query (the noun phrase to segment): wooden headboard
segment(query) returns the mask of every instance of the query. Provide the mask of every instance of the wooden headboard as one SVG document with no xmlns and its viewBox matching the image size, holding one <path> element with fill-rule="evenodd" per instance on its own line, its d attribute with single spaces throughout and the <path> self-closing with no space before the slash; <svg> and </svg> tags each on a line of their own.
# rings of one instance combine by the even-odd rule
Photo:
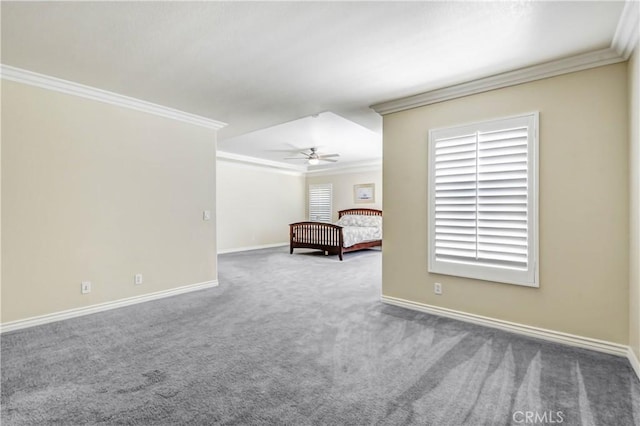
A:
<svg viewBox="0 0 640 426">
<path fill-rule="evenodd" d="M 382 212 L 381 210 L 365 208 L 353 208 L 355 209 L 350 209 L 342 210 L 338 212 L 340 218 L 345 215 L 355 215 L 378 216 L 382 216 Z"/>
</svg>

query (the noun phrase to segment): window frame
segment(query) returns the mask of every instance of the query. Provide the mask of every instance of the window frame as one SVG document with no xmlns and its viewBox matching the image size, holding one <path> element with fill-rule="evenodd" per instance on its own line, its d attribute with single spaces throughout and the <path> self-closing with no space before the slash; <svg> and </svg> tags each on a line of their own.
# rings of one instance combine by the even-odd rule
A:
<svg viewBox="0 0 640 426">
<path fill-rule="evenodd" d="M 307 198 L 308 216 L 308 220 L 313 222 L 330 223 L 332 222 L 333 214 L 333 188 L 331 183 L 326 183 L 322 184 L 309 184 L 307 190 Z M 321 188 L 328 189 L 330 194 L 329 200 L 328 211 L 328 219 L 326 222 L 324 221 L 312 218 L 311 197 L 313 187 L 317 188 Z"/>
<path fill-rule="evenodd" d="M 529 113 L 487 120 L 466 124 L 430 129 L 428 136 L 428 180 L 427 184 L 428 198 L 428 216 L 427 220 L 428 236 L 428 272 L 438 274 L 539 288 L 539 224 L 538 212 L 539 206 L 538 199 L 539 181 L 539 111 Z M 523 270 L 468 262 L 445 260 L 436 259 L 435 182 L 435 140 L 450 137 L 455 137 L 474 131 L 498 131 L 520 122 L 526 122 L 528 127 L 527 136 L 527 269 Z"/>
</svg>

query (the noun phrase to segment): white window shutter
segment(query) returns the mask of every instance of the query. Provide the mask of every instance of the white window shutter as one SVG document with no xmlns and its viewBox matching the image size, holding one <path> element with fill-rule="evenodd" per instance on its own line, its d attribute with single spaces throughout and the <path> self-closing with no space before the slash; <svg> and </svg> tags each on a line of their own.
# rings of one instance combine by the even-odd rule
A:
<svg viewBox="0 0 640 426">
<path fill-rule="evenodd" d="M 309 194 L 308 198 L 309 206 L 309 221 L 327 222 L 331 222 L 332 216 L 332 184 L 316 184 L 314 185 L 309 185 Z"/>
<path fill-rule="evenodd" d="M 537 113 L 524 116 L 444 129 L 430 131 L 429 241 L 430 245 L 429 268 L 431 272 L 526 285 L 537 286 L 535 265 L 537 236 L 537 128 Z"/>
<path fill-rule="evenodd" d="M 527 232 L 529 220 L 527 209 L 528 200 L 527 179 L 528 160 L 527 156 L 528 132 L 526 126 L 496 132 L 478 133 L 478 241 L 477 254 L 480 261 L 498 266 L 526 269 L 528 265 L 528 243 Z"/>
</svg>

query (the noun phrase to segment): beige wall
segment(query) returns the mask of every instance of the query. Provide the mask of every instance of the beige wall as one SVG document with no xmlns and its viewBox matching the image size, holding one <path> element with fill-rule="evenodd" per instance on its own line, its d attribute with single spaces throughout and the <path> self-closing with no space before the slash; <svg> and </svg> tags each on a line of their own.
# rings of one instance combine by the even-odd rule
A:
<svg viewBox="0 0 640 426">
<path fill-rule="evenodd" d="M 215 212 L 215 131 L 107 104 L 3 80 L 2 88 L 2 323 L 217 279 L 215 220 L 202 221 L 202 213 L 206 208 Z M 81 280 L 91 280 L 93 287 L 91 294 L 81 295 Z M 144 284 L 135 286 L 132 281 L 135 273 L 143 273 Z"/>
<path fill-rule="evenodd" d="M 630 306 L 629 343 L 636 356 L 640 360 L 640 123 L 640 75 L 639 52 L 637 47 L 629 63 L 629 117 L 630 139 L 630 154 L 629 158 L 630 172 L 630 276 L 629 296 Z"/>
<path fill-rule="evenodd" d="M 303 175 L 292 175 L 264 167 L 241 164 L 219 158 L 217 170 L 217 206 L 218 249 L 220 252 L 278 244 L 288 244 L 289 238 L 288 224 L 303 220 L 305 215 L 305 179 Z"/>
<path fill-rule="evenodd" d="M 313 174 L 307 174 L 307 191 L 310 184 L 332 184 L 333 198 L 333 222 L 338 221 L 338 211 L 351 208 L 363 208 L 382 209 L 382 170 L 350 173 L 340 173 L 316 176 Z M 354 203 L 354 184 L 375 183 L 375 203 Z M 304 201 L 306 210 L 305 210 L 308 217 L 308 203 L 306 197 Z"/>
<path fill-rule="evenodd" d="M 2 100 L 1 94 L 4 81 L 0 77 L 0 324 L 2 321 L 2 225 L 1 227 L 2 219 L 2 153 L 2 118 Z"/>
<path fill-rule="evenodd" d="M 629 337 L 628 247 L 629 237 L 627 64 L 621 63 L 483 93 L 384 116 L 384 153 L 385 233 L 383 249 L 383 291 L 384 295 L 538 327 L 625 344 Z M 427 137 L 429 129 L 531 112 L 540 111 L 540 236 L 540 289 L 432 274 L 427 273 Z M 432 289 L 435 281 L 443 283 L 443 296 L 435 296 Z"/>
</svg>

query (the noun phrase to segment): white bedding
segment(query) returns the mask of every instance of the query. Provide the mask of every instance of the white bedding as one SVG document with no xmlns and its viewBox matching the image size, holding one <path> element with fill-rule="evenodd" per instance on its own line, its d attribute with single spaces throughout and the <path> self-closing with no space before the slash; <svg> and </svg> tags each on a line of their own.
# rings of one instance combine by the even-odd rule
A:
<svg viewBox="0 0 640 426">
<path fill-rule="evenodd" d="M 347 226 L 343 226 L 343 247 L 349 247 L 356 244 L 364 242 L 378 240 L 382 239 L 382 228 L 380 227 Z"/>
<path fill-rule="evenodd" d="M 382 216 L 346 215 L 339 219 L 339 220 L 336 224 L 343 227 L 343 247 L 349 247 L 359 243 L 378 240 L 382 240 Z"/>
</svg>

